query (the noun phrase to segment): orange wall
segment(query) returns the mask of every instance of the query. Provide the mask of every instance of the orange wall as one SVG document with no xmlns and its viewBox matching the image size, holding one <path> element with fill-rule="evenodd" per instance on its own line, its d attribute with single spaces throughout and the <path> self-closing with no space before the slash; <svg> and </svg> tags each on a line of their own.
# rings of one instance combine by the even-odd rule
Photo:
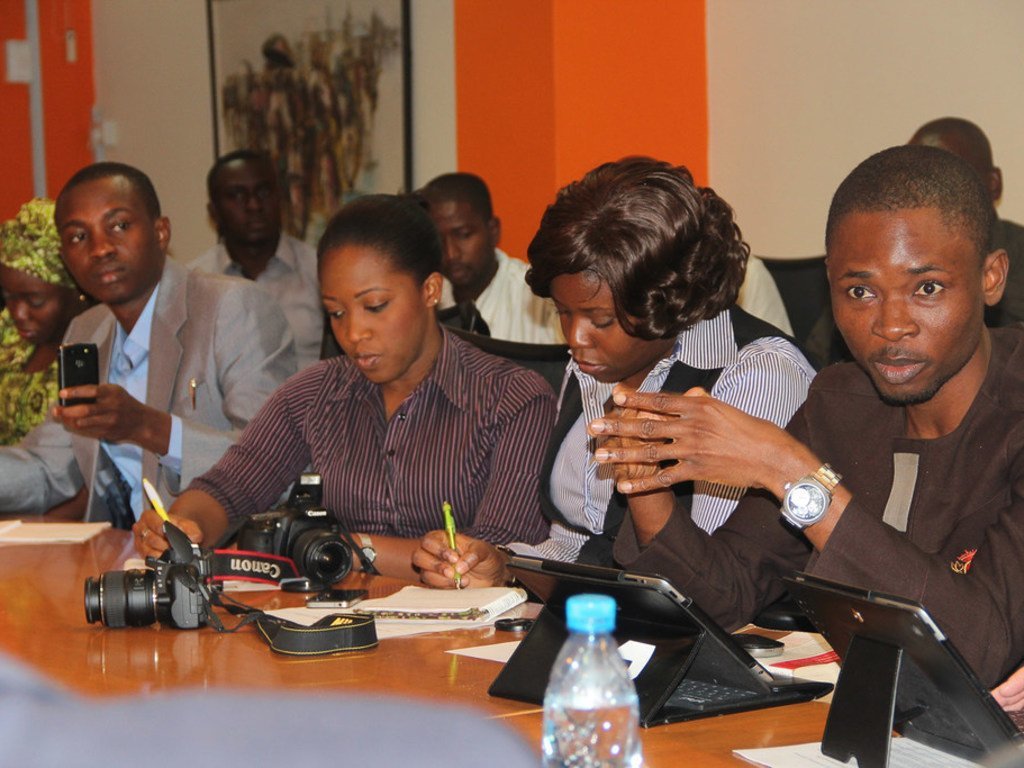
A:
<svg viewBox="0 0 1024 768">
<path fill-rule="evenodd" d="M 555 187 L 557 146 L 554 141 L 555 127 L 553 24 L 551 0 L 517 0 L 513 2 L 490 2 L 486 0 L 455 0 L 456 94 L 456 133 L 459 170 L 476 173 L 489 182 L 496 214 L 503 220 L 502 246 L 512 255 L 524 257 L 526 246 Z"/>
<path fill-rule="evenodd" d="M 647 154 L 689 166 L 699 183 L 707 183 L 707 105 L 705 16 L 704 0 L 631 0 L 519 0 L 513 3 L 496 3 L 485 0 L 455 0 L 457 152 L 460 169 L 479 173 L 491 187 L 495 208 L 503 223 L 503 246 L 513 255 L 522 257 L 543 212 L 557 189 L 600 163 L 630 154 Z"/>
<path fill-rule="evenodd" d="M 47 195 L 54 196 L 72 173 L 93 160 L 89 142 L 91 111 L 94 99 L 90 0 L 38 0 L 42 73 Z M 10 218 L 33 193 L 32 156 L 28 84 L 7 84 L 4 57 L 0 56 L 0 163 L 4 169 L 4 180 L 0 187 L 0 219 Z M 24 2 L 3 0 L 3 11 L 0 15 L 0 41 L 25 38 Z M 74 29 L 77 37 L 77 63 L 66 62 L 65 33 L 66 29 Z"/>
<path fill-rule="evenodd" d="M 48 195 L 55 196 L 73 173 L 94 160 L 90 145 L 91 111 L 95 101 L 93 70 L 91 15 L 91 0 L 39 0 L 41 54 L 43 62 L 43 93 Z M 77 61 L 71 64 L 65 60 L 65 33 L 67 29 L 75 29 L 77 42 Z"/>
</svg>

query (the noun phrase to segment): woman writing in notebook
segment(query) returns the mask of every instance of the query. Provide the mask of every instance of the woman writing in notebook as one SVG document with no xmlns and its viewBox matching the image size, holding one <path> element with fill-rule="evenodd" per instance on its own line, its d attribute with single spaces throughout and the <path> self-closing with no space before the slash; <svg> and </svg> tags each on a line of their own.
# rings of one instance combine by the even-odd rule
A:
<svg viewBox="0 0 1024 768">
<path fill-rule="evenodd" d="M 733 219 L 731 208 L 709 188 L 697 187 L 687 169 L 640 156 L 602 165 L 560 191 L 545 213 L 527 252 L 531 267 L 526 279 L 536 294 L 553 298 L 571 354 L 556 424 L 541 473 L 542 508 L 552 524 L 550 537 L 537 547 L 521 541 L 511 548 L 518 552 L 563 561 L 613 566 L 612 545 L 626 510 L 646 500 L 616 493 L 613 468 L 593 462 L 593 451 L 602 444 L 587 435 L 586 425 L 606 413 L 613 386 L 619 382 L 646 392 L 681 392 L 698 387 L 746 412 L 783 426 L 805 398 L 813 370 L 795 346 L 776 329 L 735 307 L 749 252 Z M 430 532 L 413 558 L 425 583 L 452 587 L 456 567 L 465 586 L 487 586 L 507 580 L 507 553 L 469 536 L 460 536 L 454 553 L 440 532 Z M 688 514 L 708 532 L 724 522 L 745 490 L 706 483 L 687 483 L 672 487 L 677 514 Z M 631 467 L 633 472 L 655 472 L 652 467 Z"/>
<path fill-rule="evenodd" d="M 319 273 L 323 302 L 333 334 L 346 355 L 323 361 L 297 374 L 274 393 L 226 455 L 172 504 L 170 518 L 195 542 L 210 546 L 234 519 L 269 509 L 307 466 L 322 475 L 323 505 L 331 510 L 382 574 L 412 578 L 411 555 L 423 534 L 442 525 L 442 501 L 451 502 L 461 530 L 493 544 L 543 540 L 548 529 L 539 509 L 537 487 L 541 455 L 555 414 L 551 389 L 539 376 L 484 353 L 441 328 L 434 312 L 441 292 L 441 245 L 430 218 L 414 200 L 379 194 L 350 202 L 331 220 L 318 246 Z M 160 517 L 148 510 L 134 527 L 137 547 L 142 554 L 157 555 L 167 547 Z"/>
</svg>

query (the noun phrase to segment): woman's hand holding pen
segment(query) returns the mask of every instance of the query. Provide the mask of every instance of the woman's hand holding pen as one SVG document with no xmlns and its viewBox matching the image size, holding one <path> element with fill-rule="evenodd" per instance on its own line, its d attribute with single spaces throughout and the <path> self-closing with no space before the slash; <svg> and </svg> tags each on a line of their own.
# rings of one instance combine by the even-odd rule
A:
<svg viewBox="0 0 1024 768">
<path fill-rule="evenodd" d="M 461 587 L 481 587 L 503 585 L 508 580 L 507 555 L 484 541 L 460 534 L 456 535 L 457 551 L 450 548 L 446 531 L 436 530 L 427 533 L 420 539 L 420 547 L 413 553 L 413 565 L 419 572 L 421 582 L 428 586 L 438 588 L 456 588 L 455 574 L 461 574 Z"/>
<path fill-rule="evenodd" d="M 143 557 L 153 556 L 157 557 L 167 550 L 169 545 L 164 535 L 163 526 L 164 520 L 155 510 L 146 510 L 132 528 L 136 550 Z M 202 544 L 203 533 L 198 524 L 193 520 L 177 516 L 170 516 L 170 521 L 187 535 L 192 542 Z"/>
</svg>

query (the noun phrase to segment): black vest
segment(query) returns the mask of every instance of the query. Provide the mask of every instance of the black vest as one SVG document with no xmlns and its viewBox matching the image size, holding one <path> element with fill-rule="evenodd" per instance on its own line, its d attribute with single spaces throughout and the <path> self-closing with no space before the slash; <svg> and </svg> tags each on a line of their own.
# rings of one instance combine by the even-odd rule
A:
<svg viewBox="0 0 1024 768">
<path fill-rule="evenodd" d="M 593 534 L 568 522 L 554 504 L 551 497 L 550 481 L 556 457 L 570 429 L 582 414 L 582 400 L 576 376 L 569 376 L 560 404 L 558 417 L 546 450 L 542 469 L 540 494 L 542 511 L 550 520 L 589 537 L 580 552 L 576 562 L 615 567 L 612 550 L 617 533 L 622 523 L 627 506 L 626 498 L 615 490 L 608 504 L 602 534 Z M 732 307 L 729 311 L 735 340 L 739 350 L 759 339 L 770 337 L 785 339 L 796 345 L 795 341 L 773 326 L 747 313 L 738 307 Z M 671 368 L 661 391 L 680 393 L 695 387 L 701 387 L 710 392 L 723 369 L 697 369 L 677 361 Z M 693 493 L 693 482 L 684 482 L 673 486 L 677 509 L 690 510 Z"/>
</svg>

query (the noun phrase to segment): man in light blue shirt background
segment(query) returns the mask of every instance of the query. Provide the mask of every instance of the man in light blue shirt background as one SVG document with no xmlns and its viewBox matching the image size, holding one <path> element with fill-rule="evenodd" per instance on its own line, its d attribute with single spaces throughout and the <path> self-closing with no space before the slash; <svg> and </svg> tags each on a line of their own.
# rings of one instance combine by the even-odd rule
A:
<svg viewBox="0 0 1024 768">
<path fill-rule="evenodd" d="M 274 170 L 268 155 L 250 150 L 238 150 L 219 157 L 207 175 L 208 212 L 217 229 L 219 242 L 187 265 L 191 268 L 217 274 L 247 278 L 264 290 L 279 304 L 291 328 L 295 342 L 298 367 L 303 368 L 319 360 L 325 325 L 317 269 L 316 251 L 312 246 L 282 231 L 281 200 Z"/>
</svg>

